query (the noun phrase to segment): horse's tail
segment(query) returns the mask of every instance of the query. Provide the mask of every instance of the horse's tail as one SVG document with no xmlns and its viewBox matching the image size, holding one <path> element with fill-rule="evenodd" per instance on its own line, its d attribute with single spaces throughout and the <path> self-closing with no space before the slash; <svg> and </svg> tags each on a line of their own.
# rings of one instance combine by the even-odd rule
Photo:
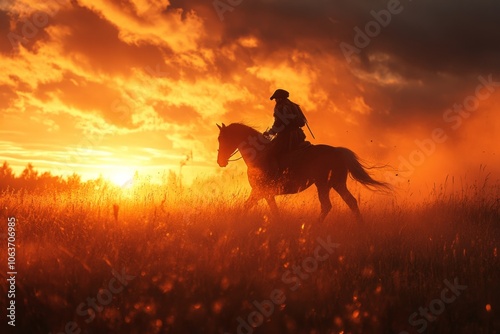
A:
<svg viewBox="0 0 500 334">
<path fill-rule="evenodd" d="M 378 181 L 374 179 L 370 176 L 366 170 L 375 167 L 367 167 L 360 163 L 359 159 L 356 154 L 352 151 L 346 148 L 338 147 L 337 149 L 340 151 L 347 168 L 352 178 L 364 185 L 370 187 L 370 186 L 386 190 L 390 190 L 391 189 L 390 185 L 384 182 Z"/>
</svg>

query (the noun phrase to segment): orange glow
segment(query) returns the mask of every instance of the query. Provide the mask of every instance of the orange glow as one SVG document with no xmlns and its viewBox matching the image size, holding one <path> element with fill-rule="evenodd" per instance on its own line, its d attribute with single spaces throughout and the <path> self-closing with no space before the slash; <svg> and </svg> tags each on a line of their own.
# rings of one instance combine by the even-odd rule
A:
<svg viewBox="0 0 500 334">
<path fill-rule="evenodd" d="M 500 105 L 500 96 L 494 83 L 492 92 L 484 87 L 478 91 L 489 96 L 475 104 L 473 110 L 461 116 L 445 114 L 453 105 L 467 102 L 481 82 L 478 77 L 489 78 L 488 70 L 460 83 L 450 80 L 461 75 L 442 73 L 431 78 L 425 68 L 406 77 L 399 57 L 389 51 L 368 53 L 365 62 L 347 62 L 330 36 L 336 29 L 313 34 L 292 46 L 254 30 L 241 35 L 233 32 L 229 22 L 220 23 L 211 5 L 174 10 L 169 1 L 135 1 L 128 6 L 109 0 L 41 4 L 25 1 L 2 5 L 1 9 L 10 12 L 8 31 L 22 36 L 22 24 L 41 11 L 48 15 L 49 21 L 23 43 L 11 38 L 0 55 L 1 120 L 0 145 L 0 160 L 8 161 L 17 174 L 30 162 L 39 170 L 67 176 L 75 172 L 87 179 L 102 175 L 119 185 L 126 181 L 129 171 L 119 171 L 117 176 L 102 167 L 126 161 L 127 165 L 141 167 L 141 172 L 157 175 L 171 170 L 178 173 L 186 155 L 193 151 L 194 159 L 186 162 L 182 177 L 191 180 L 200 175 L 212 175 L 219 171 L 215 159 L 217 144 L 215 123 L 245 122 L 263 131 L 271 125 L 274 105 L 268 98 L 277 87 L 289 90 L 291 100 L 301 105 L 316 136 L 315 141 L 306 130 L 308 139 L 315 144 L 322 143 L 350 148 L 370 164 L 389 166 L 377 175 L 400 188 L 411 186 L 414 193 L 428 190 L 435 182 L 442 183 L 447 176 L 480 179 L 479 165 L 486 165 L 489 173 L 499 173 L 500 157 L 496 143 L 500 141 L 500 118 L 496 111 Z M 435 128 L 440 128 L 447 139 L 441 143 L 427 144 Z M 242 7 L 230 14 L 235 18 L 246 20 Z M 234 163 L 230 167 L 238 171 L 244 170 L 242 163 Z M 352 25 L 345 29 L 352 33 Z"/>
<path fill-rule="evenodd" d="M 4 305 L 8 323 L 22 333 L 338 333 L 380 333 L 451 332 L 460 328 L 479 331 L 497 325 L 498 271 L 500 175 L 500 26 L 500 1 L 410 1 L 95 0 L 0 0 L 0 230 Z M 291 104 L 269 99 L 277 89 L 284 89 L 305 114 L 306 121 Z M 292 145 L 301 136 L 299 124 L 311 146 Z M 265 139 L 266 133 L 276 133 L 274 142 Z"/>
<path fill-rule="evenodd" d="M 109 180 L 113 182 L 114 184 L 123 188 L 127 188 L 131 186 L 132 184 L 133 179 L 134 175 L 134 171 L 123 169 L 125 170 L 117 170 L 108 176 Z"/>
</svg>

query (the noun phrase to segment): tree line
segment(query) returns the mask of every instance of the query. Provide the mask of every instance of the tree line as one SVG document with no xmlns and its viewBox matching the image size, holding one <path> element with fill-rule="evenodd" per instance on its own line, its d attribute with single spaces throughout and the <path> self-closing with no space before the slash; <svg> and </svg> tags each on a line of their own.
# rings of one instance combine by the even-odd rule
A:
<svg viewBox="0 0 500 334">
<path fill-rule="evenodd" d="M 39 173 L 30 162 L 20 174 L 16 176 L 7 161 L 5 161 L 0 168 L 0 192 L 9 191 L 17 191 L 21 190 L 32 191 L 40 191 L 44 190 L 63 191 L 75 190 L 75 189 L 85 185 L 95 184 L 96 185 L 108 182 L 101 178 L 94 180 L 82 182 L 80 175 L 74 173 L 66 177 L 52 175 L 50 172 Z"/>
</svg>

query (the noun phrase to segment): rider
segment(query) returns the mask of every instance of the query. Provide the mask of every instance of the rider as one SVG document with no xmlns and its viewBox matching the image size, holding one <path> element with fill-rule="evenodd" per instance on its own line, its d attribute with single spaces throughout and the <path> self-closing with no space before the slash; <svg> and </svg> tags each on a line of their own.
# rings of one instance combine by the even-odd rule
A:
<svg viewBox="0 0 500 334">
<path fill-rule="evenodd" d="M 279 157 L 283 154 L 298 148 L 300 144 L 304 142 L 306 137 L 303 130 L 301 129 L 306 123 L 305 117 L 299 106 L 288 99 L 290 93 L 282 89 L 277 89 L 271 97 L 270 100 L 276 99 L 276 104 L 274 110 L 274 123 L 271 129 L 264 132 L 264 136 L 275 135 L 277 136 L 271 143 L 268 153 L 273 167 L 277 168 Z"/>
</svg>

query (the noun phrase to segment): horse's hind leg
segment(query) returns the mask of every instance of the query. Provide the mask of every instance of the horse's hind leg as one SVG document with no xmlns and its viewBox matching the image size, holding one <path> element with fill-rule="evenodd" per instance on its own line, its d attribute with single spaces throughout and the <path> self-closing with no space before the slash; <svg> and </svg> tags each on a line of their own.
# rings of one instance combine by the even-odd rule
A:
<svg viewBox="0 0 500 334">
<path fill-rule="evenodd" d="M 353 195 L 348 190 L 345 182 L 337 182 L 332 185 L 333 188 L 338 192 L 342 199 L 343 199 L 354 214 L 358 222 L 362 222 L 362 216 L 361 216 L 357 202 Z"/>
<path fill-rule="evenodd" d="M 319 219 L 320 222 L 324 221 L 324 220 L 329 212 L 331 210 L 332 206 L 329 196 L 330 187 L 326 184 L 322 184 L 320 185 L 316 184 L 317 187 L 319 200 L 321 204 L 321 213 Z"/>
</svg>

